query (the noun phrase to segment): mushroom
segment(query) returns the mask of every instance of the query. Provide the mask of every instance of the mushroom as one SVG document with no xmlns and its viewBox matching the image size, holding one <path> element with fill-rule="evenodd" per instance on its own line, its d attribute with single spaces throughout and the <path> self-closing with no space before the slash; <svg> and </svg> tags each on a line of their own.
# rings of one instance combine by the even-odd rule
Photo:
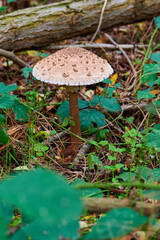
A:
<svg viewBox="0 0 160 240">
<path fill-rule="evenodd" d="M 106 78 L 113 73 L 113 69 L 106 60 L 101 58 L 89 51 L 85 49 L 76 47 L 69 47 L 58 51 L 40 61 L 34 66 L 33 71 L 33 75 L 36 79 L 52 84 L 61 85 L 66 87 L 69 95 L 70 116 L 76 125 L 71 125 L 71 131 L 74 135 L 71 135 L 71 144 L 74 150 L 77 150 L 81 143 L 82 143 L 80 139 L 75 136 L 76 135 L 81 137 L 78 100 L 78 92 L 81 86 L 94 84 L 102 81 Z"/>
</svg>

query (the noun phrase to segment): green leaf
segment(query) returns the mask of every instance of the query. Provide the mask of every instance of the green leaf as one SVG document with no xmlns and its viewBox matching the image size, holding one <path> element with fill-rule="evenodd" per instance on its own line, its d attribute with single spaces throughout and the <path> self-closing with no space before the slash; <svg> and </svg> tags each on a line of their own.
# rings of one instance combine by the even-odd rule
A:
<svg viewBox="0 0 160 240">
<path fill-rule="evenodd" d="M 4 116 L 1 114 L 0 115 L 0 128 L 5 120 Z"/>
<path fill-rule="evenodd" d="M 145 99 L 156 97 L 155 95 L 150 93 L 150 89 L 145 89 L 147 90 L 138 91 L 137 95 L 138 99 L 140 99 L 147 98 Z"/>
<path fill-rule="evenodd" d="M 146 182 L 148 180 L 151 173 L 151 169 L 145 166 L 140 166 L 136 167 L 136 168 L 135 172 L 138 178 L 138 179 L 142 179 Z"/>
<path fill-rule="evenodd" d="M 16 97 L 18 96 L 5 94 L 4 96 L 3 94 L 1 98 L 0 96 L 0 108 L 8 109 L 12 108 L 15 102 L 15 100 L 19 99 Z"/>
<path fill-rule="evenodd" d="M 112 81 L 108 78 L 107 78 L 103 80 L 103 83 L 112 83 Z"/>
<path fill-rule="evenodd" d="M 8 143 L 10 138 L 9 137 L 6 132 L 2 129 L 0 129 L 0 143 L 5 144 L 7 144 Z"/>
<path fill-rule="evenodd" d="M 156 52 L 151 54 L 150 53 L 149 58 L 153 61 L 154 61 L 158 63 L 160 62 L 160 53 Z"/>
<path fill-rule="evenodd" d="M 16 118 L 16 120 L 22 120 L 24 121 L 28 119 L 28 115 L 27 114 L 28 108 L 23 104 L 18 101 L 15 101 L 13 106 L 13 110 L 15 114 Z"/>
<path fill-rule="evenodd" d="M 160 28 L 160 16 L 157 17 L 156 16 L 154 20 L 156 25 L 159 30 Z"/>
<path fill-rule="evenodd" d="M 90 105 L 91 106 L 95 107 L 96 106 L 99 104 L 100 106 L 104 108 L 105 111 L 114 112 L 122 111 L 121 110 L 121 108 L 118 102 L 115 98 L 106 98 L 103 96 L 101 96 L 95 95 L 93 99 L 91 100 Z"/>
<path fill-rule="evenodd" d="M 154 168 L 156 169 L 151 169 L 151 176 L 149 177 L 149 181 L 153 180 L 151 181 L 155 182 L 158 182 L 160 179 L 160 168 Z"/>
<path fill-rule="evenodd" d="M 5 236 L 7 235 L 6 233 L 8 229 L 8 225 L 11 220 L 12 220 L 13 214 L 13 209 L 11 205 L 7 203 L 6 203 L 0 199 L 0 238 L 1 240 L 5 240 L 9 239 Z"/>
<path fill-rule="evenodd" d="M 76 239 L 78 238 L 78 234 L 79 224 L 77 220 L 67 221 L 65 221 L 61 224 L 59 224 L 55 222 L 49 221 L 46 218 L 45 220 L 41 219 L 37 219 L 36 221 L 32 222 L 25 227 L 24 226 L 24 230 L 29 236 L 30 234 L 31 239 L 38 240 L 56 240 L 62 238 L 72 239 Z"/>
<path fill-rule="evenodd" d="M 118 209 L 114 209 L 109 212 L 98 220 L 96 225 L 95 225 L 90 233 L 84 236 L 84 239 L 107 239 L 118 238 L 124 236 L 128 234 L 141 225 L 148 222 L 150 218 L 142 216 L 140 214 L 133 210 L 128 208 L 120 208 Z"/>
<path fill-rule="evenodd" d="M 126 182 L 130 182 L 135 180 L 136 174 L 131 172 L 124 172 L 118 176 L 116 176 L 116 178 L 121 179 Z"/>
<path fill-rule="evenodd" d="M 8 93 L 15 90 L 18 86 L 16 85 L 8 85 L 8 86 L 3 83 L 2 81 L 0 84 L 0 94 L 3 94 Z"/>
<path fill-rule="evenodd" d="M 80 112 L 80 120 L 81 130 L 84 131 L 91 129 L 93 126 L 92 122 L 93 123 L 94 123 L 98 126 L 96 127 L 101 127 L 105 125 L 107 123 L 104 121 L 105 117 L 104 114 L 103 114 L 98 111 L 94 109 L 85 109 L 81 111 Z"/>
<path fill-rule="evenodd" d="M 154 129 L 152 133 L 149 133 L 146 139 L 146 144 L 149 148 L 150 147 L 160 148 L 160 130 L 158 130 Z"/>
<path fill-rule="evenodd" d="M 37 52 L 36 57 L 39 56 L 43 56 L 45 59 L 48 55 L 49 57 L 49 54 L 43 53 L 38 53 Z"/>
<path fill-rule="evenodd" d="M 26 78 L 24 79 L 28 79 L 28 78 L 30 74 L 31 73 L 32 73 L 33 68 L 27 67 L 25 67 L 21 70 L 23 71 L 22 75 Z"/>
<path fill-rule="evenodd" d="M 122 111 L 121 110 L 121 108 L 116 98 L 107 98 L 101 97 L 101 104 L 105 111 L 114 112 Z"/>
<path fill-rule="evenodd" d="M 89 102 L 88 101 L 84 101 L 80 99 L 78 99 L 79 107 L 79 109 L 87 108 L 89 106 Z"/>
<path fill-rule="evenodd" d="M 18 1 L 16 0 L 7 0 L 7 2 L 8 4 L 14 2 Z"/>
<path fill-rule="evenodd" d="M 103 198 L 103 194 L 102 191 L 96 188 L 89 189 L 88 188 L 84 189 L 77 189 L 78 192 L 79 190 L 81 198 L 84 197 L 92 197 Z M 77 178 L 76 180 L 72 181 L 71 186 L 73 186 L 73 187 L 77 185 L 75 184 L 84 184 L 86 183 L 84 179 L 81 179 Z"/>
<path fill-rule="evenodd" d="M 98 156 L 94 155 L 95 154 L 90 153 L 87 158 L 87 161 L 89 169 L 93 169 L 95 164 L 97 167 L 100 166 L 101 166 L 102 169 L 105 169 L 103 165 L 99 159 Z"/>
<path fill-rule="evenodd" d="M 63 122 L 65 118 L 68 117 L 69 117 L 69 101 L 64 101 L 58 109 L 56 113 L 56 114 L 60 116 L 60 117 Z"/>
<path fill-rule="evenodd" d="M 80 200 L 78 192 L 70 187 L 63 178 L 52 172 L 42 170 L 41 168 L 37 170 L 28 172 L 24 172 L 18 175 L 7 180 L 0 185 L 0 197 L 6 201 L 21 209 L 22 212 L 34 220 L 39 219 L 43 219 L 49 221 L 58 225 L 61 224 L 68 223 L 74 219 L 79 217 L 82 211 L 82 204 Z"/>
</svg>

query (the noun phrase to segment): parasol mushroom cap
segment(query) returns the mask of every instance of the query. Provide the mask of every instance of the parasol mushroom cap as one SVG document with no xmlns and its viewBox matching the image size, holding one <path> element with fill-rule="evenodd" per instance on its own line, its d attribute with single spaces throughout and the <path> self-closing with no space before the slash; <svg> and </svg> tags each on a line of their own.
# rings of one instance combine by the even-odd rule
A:
<svg viewBox="0 0 160 240">
<path fill-rule="evenodd" d="M 109 75 L 113 73 L 113 70 L 109 63 L 106 60 L 99 57 L 95 54 L 85 49 L 76 47 L 69 47 L 58 51 L 40 61 L 34 66 L 33 71 L 33 76 L 37 79 L 48 83 L 60 85 L 73 86 L 77 86 L 94 84 L 100 82 L 109 77 Z"/>
</svg>

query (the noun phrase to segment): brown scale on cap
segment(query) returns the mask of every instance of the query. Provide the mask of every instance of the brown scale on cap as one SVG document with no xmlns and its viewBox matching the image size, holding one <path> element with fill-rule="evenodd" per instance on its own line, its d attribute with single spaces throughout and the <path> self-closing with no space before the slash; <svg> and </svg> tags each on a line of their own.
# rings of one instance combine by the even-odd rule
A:
<svg viewBox="0 0 160 240">
<path fill-rule="evenodd" d="M 73 86 L 84 85 L 88 85 L 100 82 L 106 78 L 110 76 L 109 75 L 113 73 L 113 71 L 111 67 L 106 60 L 99 57 L 93 53 L 85 49 L 69 47 L 58 51 L 42 60 L 36 64 L 33 70 L 33 75 L 39 80 L 47 82 L 54 84 L 63 85 Z M 45 70 L 45 76 L 42 69 Z M 51 68 L 51 70 L 47 70 Z M 87 64 L 87 69 L 86 67 Z"/>
</svg>

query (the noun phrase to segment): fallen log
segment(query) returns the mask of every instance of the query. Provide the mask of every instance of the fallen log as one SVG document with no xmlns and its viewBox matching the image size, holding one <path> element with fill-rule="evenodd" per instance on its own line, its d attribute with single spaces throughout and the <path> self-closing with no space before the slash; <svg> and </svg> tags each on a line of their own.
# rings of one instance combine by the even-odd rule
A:
<svg viewBox="0 0 160 240">
<path fill-rule="evenodd" d="M 7 50 L 11 50 L 15 51 L 42 47 L 52 43 L 77 36 L 94 33 L 98 25 L 101 12 L 104 2 L 103 0 L 76 0 L 78 1 L 70 0 L 65 0 L 63 1 L 41 6 L 28 8 L 20 10 L 1 16 L 0 17 L 0 48 Z M 108 2 L 104 12 L 101 29 L 105 30 L 121 24 L 126 24 L 149 19 L 160 13 L 160 0 L 118 0 L 120 1 L 113 0 L 108 1 Z"/>
</svg>

